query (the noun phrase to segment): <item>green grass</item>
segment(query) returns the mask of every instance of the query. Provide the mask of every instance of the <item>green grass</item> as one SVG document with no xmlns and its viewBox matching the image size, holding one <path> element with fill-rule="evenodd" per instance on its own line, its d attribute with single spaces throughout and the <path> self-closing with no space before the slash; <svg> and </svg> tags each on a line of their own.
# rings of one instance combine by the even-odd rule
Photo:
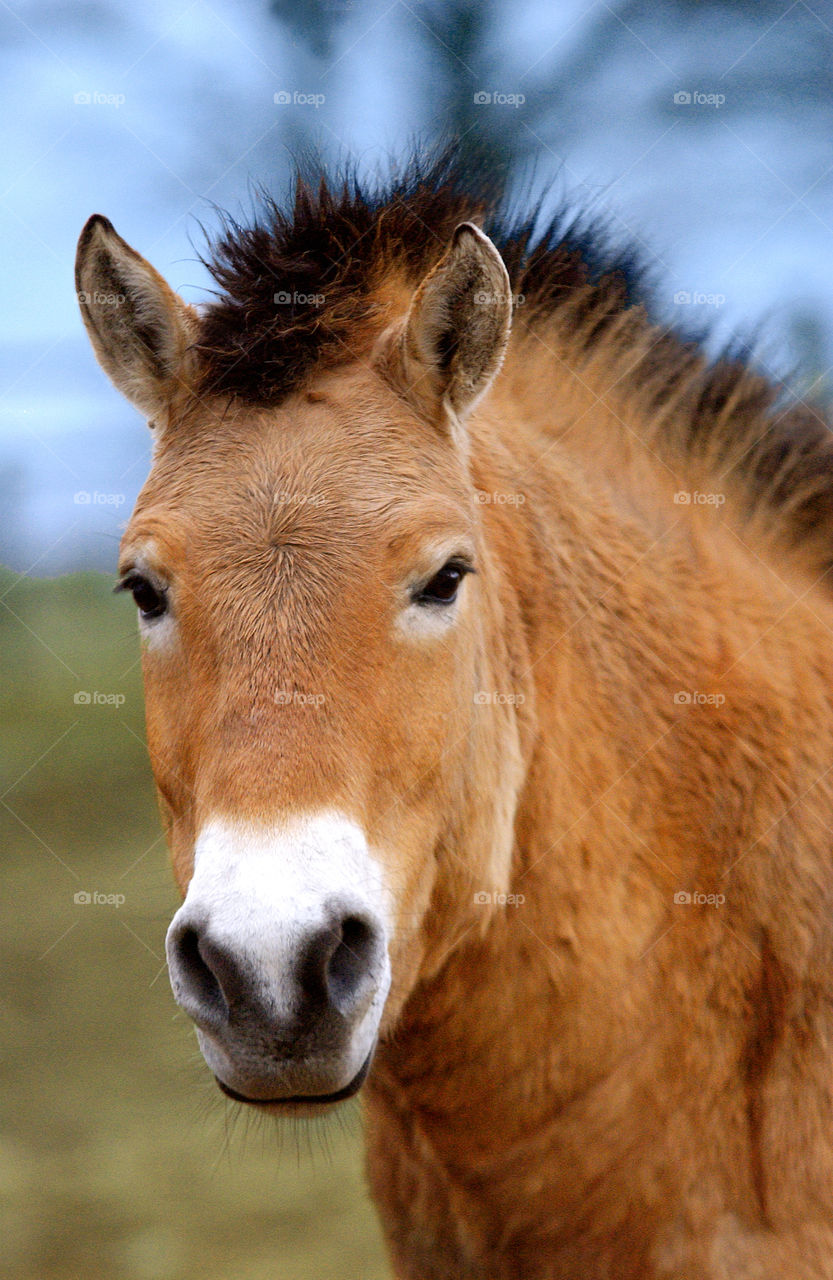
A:
<svg viewBox="0 0 833 1280">
<path fill-rule="evenodd" d="M 163 963 L 164 933 L 176 903 L 146 755 L 135 618 L 130 600 L 111 596 L 111 582 L 101 574 L 79 574 L 52 581 L 22 579 L 0 569 L 2 769 L 0 827 L 3 891 L 0 900 L 0 1074 L 0 1265 L 18 1280 L 385 1280 L 390 1275 L 361 1171 L 361 1119 L 357 1104 L 327 1121 L 293 1126 L 244 1112 L 221 1098 L 199 1056 L 190 1023 L 176 1012 Z M 122 906 L 77 904 L 78 891 L 124 895 Z M 123 705 L 76 703 L 80 691 L 123 695 Z"/>
</svg>

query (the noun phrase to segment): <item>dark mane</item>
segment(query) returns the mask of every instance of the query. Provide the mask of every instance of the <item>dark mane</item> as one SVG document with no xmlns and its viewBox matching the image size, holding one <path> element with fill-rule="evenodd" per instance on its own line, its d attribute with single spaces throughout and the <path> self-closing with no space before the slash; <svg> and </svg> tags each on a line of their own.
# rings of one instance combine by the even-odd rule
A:
<svg viewBox="0 0 833 1280">
<path fill-rule="evenodd" d="M 502 183 L 490 174 L 462 170 L 452 149 L 427 162 L 419 157 L 383 185 L 368 189 L 351 173 L 333 181 L 296 179 L 291 213 L 284 212 L 270 195 L 261 196 L 259 217 L 245 228 L 228 217 L 205 262 L 223 294 L 205 310 L 198 349 L 202 359 L 203 390 L 231 394 L 251 403 L 274 404 L 301 382 L 312 367 L 338 364 L 361 350 L 363 335 L 373 331 L 378 310 L 371 293 L 385 273 L 395 270 L 414 283 L 440 258 L 460 221 L 477 220 L 501 251 L 517 294 L 524 297 L 526 314 L 535 306 L 552 309 L 591 283 L 597 286 L 587 304 L 601 319 L 640 299 L 642 283 L 631 252 L 609 253 L 601 230 L 559 217 L 536 233 L 537 211 L 520 219 L 508 212 Z"/>
<path fill-rule="evenodd" d="M 622 345 L 622 377 L 645 408 L 646 420 L 662 422 L 661 448 L 708 463 L 714 475 L 732 474 L 748 495 L 748 509 L 779 510 L 779 531 L 787 543 L 818 542 L 821 570 L 833 563 L 833 448 L 829 426 L 815 408 L 802 403 L 786 409 L 782 387 L 753 371 L 744 356 L 728 354 L 710 364 L 700 344 L 649 324 L 650 291 L 632 250 L 613 249 L 603 227 L 561 214 L 542 226 L 539 207 L 519 217 L 508 206 L 502 182 L 492 174 L 462 166 L 452 148 L 428 160 L 419 156 L 373 188 L 349 172 L 333 180 L 297 178 L 289 213 L 264 194 L 256 219 L 247 227 L 227 218 L 205 261 L 221 292 L 203 311 L 198 349 L 201 393 L 226 394 L 259 406 L 276 403 L 317 368 L 330 367 L 363 356 L 385 322 L 378 288 L 391 274 L 415 285 L 443 253 L 458 222 L 471 219 L 481 224 L 504 256 L 515 296 L 523 296 L 522 329 L 563 310 L 584 354 L 591 354 L 607 335 L 612 349 Z"/>
</svg>

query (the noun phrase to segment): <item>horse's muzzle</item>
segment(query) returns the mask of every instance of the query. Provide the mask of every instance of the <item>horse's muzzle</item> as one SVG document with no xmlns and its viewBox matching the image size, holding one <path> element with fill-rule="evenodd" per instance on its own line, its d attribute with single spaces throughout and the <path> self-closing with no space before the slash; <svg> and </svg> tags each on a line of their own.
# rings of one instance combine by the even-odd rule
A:
<svg viewBox="0 0 833 1280">
<path fill-rule="evenodd" d="M 272 838 L 271 877 L 260 879 L 261 859 L 234 857 L 221 871 L 199 858 L 185 901 L 170 925 L 166 946 L 171 983 L 177 1003 L 195 1022 L 203 1055 L 225 1093 L 237 1100 L 263 1104 L 335 1103 L 355 1093 L 369 1071 L 390 979 L 386 929 L 378 894 L 362 892 L 361 881 L 338 875 L 338 857 L 330 858 L 327 888 L 308 872 L 312 863 L 307 845 L 303 879 L 296 859 L 295 875 L 283 841 Z"/>
</svg>

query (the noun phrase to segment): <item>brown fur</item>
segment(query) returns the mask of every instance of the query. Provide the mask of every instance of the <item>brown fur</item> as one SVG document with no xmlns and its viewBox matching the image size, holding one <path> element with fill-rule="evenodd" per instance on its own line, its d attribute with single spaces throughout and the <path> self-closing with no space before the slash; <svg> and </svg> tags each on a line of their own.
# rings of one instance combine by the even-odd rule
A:
<svg viewBox="0 0 833 1280">
<path fill-rule="evenodd" d="M 234 296 L 204 316 L 198 372 L 183 364 L 149 478 L 124 539 L 123 567 L 143 545 L 175 585 L 179 638 L 172 652 L 145 654 L 149 749 L 166 812 L 179 884 L 187 886 L 195 830 L 217 808 L 252 820 L 326 803 L 355 816 L 385 855 L 397 902 L 392 991 L 366 1097 L 369 1174 L 399 1280 L 824 1280 L 833 1278 L 833 650 L 833 605 L 820 577 L 830 560 L 828 445 L 807 416 L 767 417 L 774 392 L 744 368 L 707 370 L 702 356 L 651 328 L 641 310 L 597 310 L 591 284 L 540 290 L 540 306 L 519 307 L 504 367 L 461 430 L 446 431 L 438 386 L 403 374 L 403 325 L 418 279 L 436 263 L 431 243 L 411 266 L 390 250 L 379 209 L 373 232 L 385 252 L 348 301 L 342 349 L 301 336 L 278 404 L 253 394 L 268 376 L 263 326 L 247 330 Z M 473 543 L 478 573 L 465 584 L 458 623 L 440 645 L 394 641 L 397 585 L 438 530 Z M 324 691 L 321 713 L 274 704 L 275 689 Z M 674 503 L 678 490 L 723 495 L 723 506 Z M 478 891 L 523 894 L 521 906 L 482 905 Z M 680 892 L 723 895 L 723 905 L 674 902 Z M 241 325 L 239 385 L 232 372 L 234 313 Z M 322 198 L 317 215 L 325 242 L 334 208 Z M 513 289 L 526 278 L 509 251 Z M 484 705 L 478 690 L 513 696 Z M 288 505 L 286 491 L 321 499 Z"/>
<path fill-rule="evenodd" d="M 601 364 L 610 383 L 633 408 L 640 439 L 673 467 L 682 456 L 700 464 L 705 475 L 738 474 L 747 504 L 774 507 L 784 539 L 812 543 L 822 568 L 829 568 L 833 538 L 833 449 L 827 424 L 813 407 L 791 401 L 785 392 L 729 354 L 710 365 L 697 345 L 648 322 L 651 294 L 632 248 L 614 249 L 602 227 L 562 213 L 538 230 L 538 214 L 513 215 L 495 175 L 461 168 L 453 148 L 428 161 L 418 155 L 386 183 L 368 191 L 351 175 L 330 181 L 299 178 L 290 214 L 265 195 L 259 219 L 244 227 L 228 219 L 207 260 L 222 293 L 203 310 L 195 351 L 199 357 L 198 384 L 202 395 L 227 393 L 254 405 L 276 404 L 318 371 L 367 358 L 378 336 L 401 310 L 403 291 L 412 291 L 441 257 L 457 225 L 468 218 L 483 225 L 503 256 L 516 300 L 515 343 L 519 362 L 528 346 L 551 369 L 540 343 L 555 329 L 560 356 L 569 359 L 568 382 L 579 380 L 585 367 Z"/>
</svg>

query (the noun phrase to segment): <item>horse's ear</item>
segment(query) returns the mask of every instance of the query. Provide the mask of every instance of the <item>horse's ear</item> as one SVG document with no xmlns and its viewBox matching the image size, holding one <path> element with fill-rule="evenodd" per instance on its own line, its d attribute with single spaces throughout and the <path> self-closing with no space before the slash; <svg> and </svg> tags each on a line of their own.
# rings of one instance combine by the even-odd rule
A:
<svg viewBox="0 0 833 1280">
<path fill-rule="evenodd" d="M 185 382 L 189 348 L 196 336 L 197 320 L 195 312 L 170 287 L 158 272 L 117 234 L 111 223 L 99 214 L 90 217 L 79 238 L 76 259 L 76 288 L 83 319 L 99 363 L 117 388 L 148 418 L 160 418 Z"/>
<path fill-rule="evenodd" d="M 398 340 L 396 355 L 396 379 L 408 395 L 422 406 L 441 405 L 457 419 L 463 418 L 488 388 L 501 365 L 510 332 L 512 308 L 511 288 L 507 270 L 495 246 L 480 229 L 468 222 L 458 225 L 446 254 L 421 283 L 414 296 Z"/>
</svg>

